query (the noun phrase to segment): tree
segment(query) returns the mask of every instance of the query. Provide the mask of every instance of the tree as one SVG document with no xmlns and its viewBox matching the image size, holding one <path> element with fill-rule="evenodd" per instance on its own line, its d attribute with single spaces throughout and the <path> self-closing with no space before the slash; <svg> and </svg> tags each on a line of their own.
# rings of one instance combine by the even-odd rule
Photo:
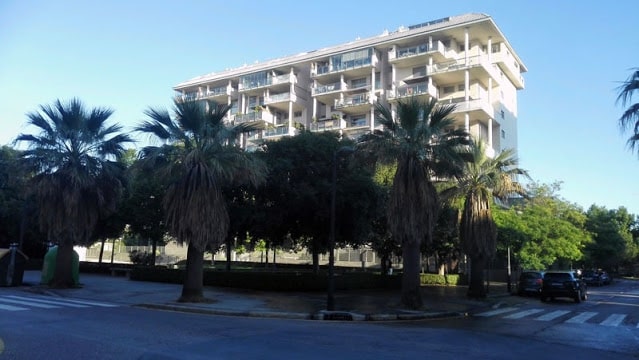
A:
<svg viewBox="0 0 639 360">
<path fill-rule="evenodd" d="M 88 111 L 79 99 L 73 99 L 66 103 L 56 100 L 52 106 L 40 106 L 40 111 L 27 114 L 28 123 L 40 130 L 38 135 L 20 134 L 15 142 L 26 142 L 29 148 L 23 152 L 22 159 L 34 174 L 30 187 L 37 202 L 40 228 L 48 234 L 48 238 L 56 241 L 58 245 L 55 273 L 50 285 L 54 287 L 69 287 L 74 285 L 72 274 L 73 245 L 88 245 L 92 240 L 92 234 L 99 219 L 115 211 L 116 202 L 122 189 L 122 174 L 124 169 L 117 161 L 124 151 L 123 143 L 133 142 L 128 135 L 121 133 L 121 126 L 105 124 L 113 111 L 106 108 L 95 108 Z"/>
<path fill-rule="evenodd" d="M 523 203 L 505 210 L 501 209 L 495 209 L 495 218 L 499 231 L 499 236 L 502 242 L 506 242 L 511 246 L 516 260 L 522 269 L 546 269 L 552 267 L 563 269 L 574 267 L 583 259 L 585 247 L 591 242 L 591 234 L 585 229 L 586 217 L 582 209 L 575 205 L 562 200 L 556 194 L 560 187 L 558 183 L 548 185 L 532 183 L 527 186 L 528 197 Z"/>
<path fill-rule="evenodd" d="M 481 298 L 486 296 L 483 273 L 488 261 L 494 256 L 496 249 L 497 229 L 491 213 L 491 204 L 495 198 L 507 203 L 510 197 L 527 195 L 524 187 L 516 180 L 518 176 L 528 177 L 527 172 L 517 167 L 517 160 L 512 150 L 506 148 L 493 158 L 487 157 L 485 142 L 475 140 L 469 148 L 473 160 L 466 162 L 464 171 L 453 186 L 444 192 L 448 194 L 462 196 L 464 200 L 460 228 L 460 238 L 463 250 L 471 258 L 471 270 L 468 297 Z"/>
<path fill-rule="evenodd" d="M 638 151 L 639 149 L 637 145 L 639 142 L 639 102 L 632 103 L 633 96 L 639 89 L 639 68 L 636 68 L 622 85 L 618 87 L 619 94 L 616 101 L 621 103 L 623 107 L 629 105 L 619 119 L 619 124 L 622 130 L 625 131 L 631 129 L 632 133 L 627 142 L 629 147 L 633 152 L 636 147 Z"/>
<path fill-rule="evenodd" d="M 468 133 L 463 130 L 455 129 L 451 116 L 456 106 L 439 104 L 433 99 L 424 103 L 413 97 L 396 103 L 397 117 L 393 116 L 391 109 L 381 104 L 376 104 L 376 118 L 384 128 L 363 136 L 360 143 L 361 150 L 378 159 L 381 163 L 396 163 L 397 169 L 394 175 L 387 211 L 390 232 L 402 248 L 403 267 L 401 300 L 403 305 L 409 308 L 420 308 L 422 304 L 420 289 L 420 271 L 421 259 L 420 246 L 423 241 L 431 242 L 433 229 L 438 217 L 439 201 L 433 182 L 435 178 L 449 178 L 461 171 L 462 158 L 459 151 L 460 145 L 467 144 Z"/>
<path fill-rule="evenodd" d="M 633 240 L 631 229 L 635 221 L 634 215 L 629 214 L 626 208 L 622 207 L 609 210 L 603 207 L 592 205 L 586 213 L 587 219 L 586 224 L 586 228 L 593 236 L 593 242 L 586 245 L 586 261 L 588 267 L 608 269 L 610 271 L 618 271 L 619 265 L 626 265 L 632 263 L 637 255 L 637 247 Z"/>
<path fill-rule="evenodd" d="M 156 168 L 160 177 L 168 179 L 170 184 L 162 201 L 166 214 L 166 227 L 177 238 L 178 242 L 187 244 L 187 254 L 186 275 L 179 301 L 188 302 L 206 301 L 203 295 L 203 254 L 207 247 L 216 247 L 225 241 L 229 225 L 228 211 L 222 191 L 222 185 L 230 183 L 247 183 L 256 184 L 262 181 L 266 173 L 266 169 L 262 162 L 241 148 L 237 141 L 242 133 L 260 129 L 264 125 L 253 123 L 244 123 L 237 125 L 228 125 L 223 121 L 230 107 L 207 102 L 191 101 L 174 101 L 173 119 L 167 110 L 149 108 L 145 113 L 150 118 L 137 127 L 137 131 L 154 136 L 165 143 L 161 146 L 147 146 L 141 150 L 141 157 L 147 165 Z"/>
</svg>

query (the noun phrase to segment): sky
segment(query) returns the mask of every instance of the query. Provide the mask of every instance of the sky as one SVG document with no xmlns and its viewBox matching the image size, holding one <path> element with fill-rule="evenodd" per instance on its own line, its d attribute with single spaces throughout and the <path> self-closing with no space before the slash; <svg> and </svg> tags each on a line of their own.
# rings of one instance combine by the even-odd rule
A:
<svg viewBox="0 0 639 360">
<path fill-rule="evenodd" d="M 560 197 L 586 210 L 593 204 L 611 209 L 626 207 L 630 213 L 639 215 L 639 156 L 627 148 L 628 133 L 623 133 L 617 124 L 624 107 L 616 103 L 617 88 L 639 64 L 639 37 L 635 31 L 639 2 L 630 0 L 605 3 L 598 1 L 466 1 L 458 0 L 436 1 L 346 1 L 244 0 L 210 1 L 120 0 L 103 1 L 43 0 L 1 0 L 0 5 L 0 145 L 9 145 L 19 133 L 35 133 L 26 124 L 26 114 L 59 99 L 65 101 L 77 96 L 89 107 L 109 107 L 115 111 L 110 121 L 123 125 L 127 132 L 145 119 L 144 110 L 150 107 L 171 108 L 174 85 L 197 76 L 243 65 L 313 50 L 379 34 L 384 31 L 464 13 L 483 13 L 491 16 L 529 70 L 524 75 L 526 88 L 518 93 L 518 134 L 520 167 L 526 169 L 534 181 L 543 184 L 561 182 Z"/>
</svg>

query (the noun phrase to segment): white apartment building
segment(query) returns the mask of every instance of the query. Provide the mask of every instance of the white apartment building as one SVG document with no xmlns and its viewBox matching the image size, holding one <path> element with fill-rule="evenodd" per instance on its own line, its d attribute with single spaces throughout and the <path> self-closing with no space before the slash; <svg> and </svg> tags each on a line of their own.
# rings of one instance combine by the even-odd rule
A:
<svg viewBox="0 0 639 360">
<path fill-rule="evenodd" d="M 472 13 L 444 18 L 391 31 L 385 31 L 380 35 L 325 48 L 205 75 L 183 82 L 174 87 L 178 100 L 205 99 L 232 105 L 227 120 L 235 124 L 250 121 L 263 121 L 269 124 L 268 128 L 245 138 L 246 146 L 259 139 L 268 139 L 294 135 L 303 127 L 312 131 L 339 131 L 346 136 L 355 137 L 380 126 L 375 118 L 374 103 L 380 102 L 394 109 L 396 103 L 407 97 L 416 96 L 424 100 L 434 98 L 441 102 L 458 104 L 454 115 L 457 126 L 466 128 L 474 136 L 487 144 L 490 156 L 506 148 L 517 149 L 517 91 L 525 88 L 522 74 L 528 70 L 490 16 Z"/>
</svg>

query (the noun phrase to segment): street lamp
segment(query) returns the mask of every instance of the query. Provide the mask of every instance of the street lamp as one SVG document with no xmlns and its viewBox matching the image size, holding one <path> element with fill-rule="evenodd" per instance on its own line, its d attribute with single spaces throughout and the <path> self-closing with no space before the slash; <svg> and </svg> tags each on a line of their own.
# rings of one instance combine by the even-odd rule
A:
<svg viewBox="0 0 639 360">
<path fill-rule="evenodd" d="M 334 252 L 335 244 L 335 225 L 336 217 L 335 213 L 336 201 L 337 175 L 337 161 L 339 156 L 344 156 L 354 152 L 354 147 L 344 146 L 335 151 L 334 152 L 332 158 L 332 175 L 331 188 L 330 211 L 329 245 L 328 283 L 327 296 L 327 310 L 331 311 L 335 310 L 335 303 L 334 294 L 335 290 L 334 273 L 334 268 L 335 256 Z"/>
</svg>

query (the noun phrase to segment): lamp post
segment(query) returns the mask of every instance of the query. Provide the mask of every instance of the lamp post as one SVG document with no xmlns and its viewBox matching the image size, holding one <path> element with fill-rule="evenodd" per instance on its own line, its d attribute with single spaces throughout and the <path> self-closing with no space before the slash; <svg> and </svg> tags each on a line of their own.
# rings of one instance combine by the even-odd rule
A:
<svg viewBox="0 0 639 360">
<path fill-rule="evenodd" d="M 327 310 L 331 311 L 335 310 L 335 303 L 334 294 L 335 290 L 334 273 L 335 253 L 334 255 L 335 241 L 335 227 L 336 217 L 335 213 L 336 203 L 337 173 L 337 164 L 338 156 L 350 154 L 355 150 L 351 147 L 344 146 L 333 152 L 332 160 L 331 183 L 330 214 L 329 243 L 329 256 L 327 290 Z"/>
</svg>

